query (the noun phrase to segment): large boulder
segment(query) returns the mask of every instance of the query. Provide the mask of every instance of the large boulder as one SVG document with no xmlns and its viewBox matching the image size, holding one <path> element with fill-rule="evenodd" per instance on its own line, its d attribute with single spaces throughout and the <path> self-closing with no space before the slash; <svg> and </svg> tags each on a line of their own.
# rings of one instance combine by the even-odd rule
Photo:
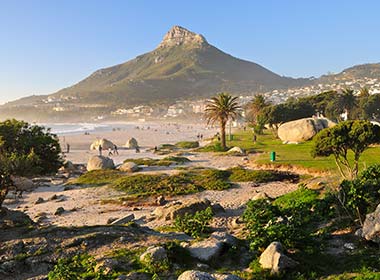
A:
<svg viewBox="0 0 380 280">
<path fill-rule="evenodd" d="M 103 150 L 114 149 L 115 145 L 110 141 L 106 139 L 98 139 L 93 142 L 90 147 L 90 150 L 98 150 L 99 148 L 99 146 L 101 146 Z"/>
<path fill-rule="evenodd" d="M 245 155 L 245 153 L 243 149 L 239 147 L 236 146 L 232 148 L 227 151 L 228 154 L 234 154 L 241 155 Z"/>
<path fill-rule="evenodd" d="M 87 171 L 97 170 L 106 169 L 114 169 L 115 167 L 113 160 L 107 157 L 101 156 L 94 156 L 90 158 L 87 164 Z"/>
<path fill-rule="evenodd" d="M 158 207 L 154 210 L 152 214 L 155 216 L 160 219 L 169 220 L 173 220 L 178 216 L 182 216 L 186 214 L 184 213 L 192 214 L 196 214 L 194 213 L 200 211 L 204 210 L 211 205 L 210 201 L 206 199 L 198 200 L 199 199 L 195 199 L 185 202 L 177 202 L 169 204 L 167 204 L 164 206 Z"/>
<path fill-rule="evenodd" d="M 287 268 L 295 267 L 298 263 L 292 259 L 286 256 L 283 252 L 283 248 L 281 243 L 279 242 L 272 242 L 265 250 L 261 255 L 259 261 L 260 265 L 265 269 L 270 269 L 272 274 L 277 274 L 283 271 Z"/>
<path fill-rule="evenodd" d="M 278 136 L 283 142 L 288 143 L 294 143 L 303 142 L 309 140 L 313 137 L 320 131 L 325 128 L 334 127 L 335 123 L 325 118 L 306 118 L 284 123 L 278 129 Z"/>
<path fill-rule="evenodd" d="M 129 139 L 125 145 L 126 148 L 135 149 L 139 147 L 138 143 L 136 139 L 132 137 L 132 138 Z"/>
<path fill-rule="evenodd" d="M 178 277 L 178 280 L 215 280 L 215 277 L 214 277 L 210 274 L 206 272 L 204 272 L 193 270 L 189 270 L 184 272 Z"/>
<path fill-rule="evenodd" d="M 380 204 L 379 204 L 374 212 L 366 215 L 366 219 L 365 219 L 361 233 L 362 237 L 369 241 L 372 241 L 380 244 Z"/>
<path fill-rule="evenodd" d="M 130 172 L 128 173 L 136 172 L 140 170 L 139 166 L 133 162 L 125 162 L 117 168 L 119 169 L 119 170 L 123 172 Z"/>
</svg>

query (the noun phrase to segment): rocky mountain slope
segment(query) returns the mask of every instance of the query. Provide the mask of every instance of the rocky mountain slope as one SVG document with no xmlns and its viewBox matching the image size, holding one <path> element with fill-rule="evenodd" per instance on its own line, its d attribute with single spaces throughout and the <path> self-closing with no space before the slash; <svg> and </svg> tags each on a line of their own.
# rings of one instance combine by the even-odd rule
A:
<svg viewBox="0 0 380 280">
<path fill-rule="evenodd" d="M 194 33 L 180 26 L 174 26 L 164 37 L 162 41 L 155 50 L 137 57 L 127 62 L 114 66 L 96 71 L 87 78 L 72 86 L 61 90 L 52 95 L 57 98 L 68 99 L 74 97 L 79 103 L 98 103 L 130 105 L 144 103 L 155 103 L 159 100 L 187 99 L 195 97 L 209 97 L 220 91 L 228 91 L 236 94 L 241 93 L 251 93 L 278 88 L 285 88 L 302 84 L 307 80 L 282 77 L 255 63 L 239 59 L 227 54 L 208 43 L 202 35 Z M 24 104 L 31 99 L 24 99 L 14 104 Z"/>
</svg>

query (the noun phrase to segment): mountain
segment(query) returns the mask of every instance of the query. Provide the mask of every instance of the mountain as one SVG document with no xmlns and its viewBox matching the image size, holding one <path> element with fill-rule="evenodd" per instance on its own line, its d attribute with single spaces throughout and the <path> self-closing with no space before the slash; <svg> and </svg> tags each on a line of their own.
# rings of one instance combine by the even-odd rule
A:
<svg viewBox="0 0 380 280">
<path fill-rule="evenodd" d="M 325 83 L 350 81 L 354 80 L 363 79 L 379 79 L 380 77 L 380 63 L 374 63 L 370 64 L 366 64 L 358 65 L 345 69 L 341 72 L 337 74 L 324 75 L 319 78 L 317 82 Z"/>
<path fill-rule="evenodd" d="M 282 77 L 255 63 L 239 59 L 227 54 L 208 43 L 204 37 L 179 26 L 174 26 L 169 31 L 155 50 L 137 57 L 125 63 L 96 71 L 88 77 L 73 86 L 63 89 L 49 96 L 58 99 L 76 99 L 75 103 L 92 104 L 122 105 L 126 106 L 138 104 L 150 104 L 158 102 L 167 102 L 182 99 L 189 99 L 201 97 L 209 97 L 221 91 L 226 91 L 236 94 L 242 93 L 249 94 L 268 90 L 286 88 L 299 85 L 308 80 Z M 24 99 L 10 104 L 17 105 L 26 104 L 30 100 Z"/>
</svg>

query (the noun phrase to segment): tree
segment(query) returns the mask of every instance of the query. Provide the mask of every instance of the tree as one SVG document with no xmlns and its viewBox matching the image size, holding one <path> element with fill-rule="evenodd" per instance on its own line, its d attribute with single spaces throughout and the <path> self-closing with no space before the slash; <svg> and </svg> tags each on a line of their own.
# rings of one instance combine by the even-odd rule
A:
<svg viewBox="0 0 380 280">
<path fill-rule="evenodd" d="M 254 97 L 251 102 L 248 103 L 246 107 L 246 118 L 249 123 L 251 123 L 254 129 L 255 133 L 261 134 L 265 124 L 266 118 L 263 114 L 264 109 L 269 105 L 268 101 L 267 103 L 263 95 L 259 94 Z"/>
<path fill-rule="evenodd" d="M 62 166 L 62 159 L 60 155 L 61 151 L 57 137 L 43 127 L 35 125 L 30 125 L 26 122 L 14 120 L 8 120 L 0 123 L 0 207 L 8 191 L 9 187 L 12 186 L 11 176 L 15 175 L 20 176 L 36 175 L 47 174 L 55 172 Z"/>
<path fill-rule="evenodd" d="M 215 122 L 219 122 L 221 131 L 221 143 L 224 150 L 226 147 L 226 139 L 225 134 L 226 125 L 229 120 L 235 120 L 238 116 L 241 109 L 237 101 L 237 97 L 233 97 L 227 93 L 220 93 L 215 97 L 211 98 L 207 103 L 205 111 L 205 114 L 208 124 L 214 124 Z"/>
<path fill-rule="evenodd" d="M 345 88 L 342 92 L 339 99 L 339 104 L 340 108 L 343 108 L 347 113 L 347 119 L 352 119 L 352 110 L 356 107 L 357 103 L 356 97 L 354 95 L 354 91 L 351 89 Z"/>
<path fill-rule="evenodd" d="M 336 164 L 342 177 L 349 179 L 353 179 L 357 177 L 359 160 L 362 153 L 372 144 L 379 143 L 380 141 L 380 127 L 373 124 L 367 121 L 354 120 L 356 121 L 348 121 L 342 122 L 331 128 L 323 130 L 316 135 L 313 148 L 312 149 L 312 156 L 315 157 L 319 156 L 324 157 L 332 155 L 334 156 Z M 353 162 L 350 162 L 348 155 L 349 150 L 353 152 Z"/>
</svg>

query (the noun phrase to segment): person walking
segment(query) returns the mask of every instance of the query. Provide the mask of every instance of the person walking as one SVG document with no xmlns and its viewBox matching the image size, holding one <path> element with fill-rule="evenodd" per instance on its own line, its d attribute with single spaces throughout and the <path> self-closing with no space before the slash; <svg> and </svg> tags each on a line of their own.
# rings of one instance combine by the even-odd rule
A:
<svg viewBox="0 0 380 280">
<path fill-rule="evenodd" d="M 103 149 L 101 145 L 99 143 L 98 149 L 100 157 L 101 155 L 102 157 L 102 149 Z"/>
<path fill-rule="evenodd" d="M 111 147 L 109 147 L 108 150 L 108 155 L 109 157 L 113 155 Z"/>
<path fill-rule="evenodd" d="M 70 151 L 70 145 L 71 144 L 67 143 L 66 148 L 66 153 L 69 153 Z"/>
<path fill-rule="evenodd" d="M 115 144 L 114 146 L 114 153 L 115 155 L 119 155 L 117 146 Z"/>
</svg>

